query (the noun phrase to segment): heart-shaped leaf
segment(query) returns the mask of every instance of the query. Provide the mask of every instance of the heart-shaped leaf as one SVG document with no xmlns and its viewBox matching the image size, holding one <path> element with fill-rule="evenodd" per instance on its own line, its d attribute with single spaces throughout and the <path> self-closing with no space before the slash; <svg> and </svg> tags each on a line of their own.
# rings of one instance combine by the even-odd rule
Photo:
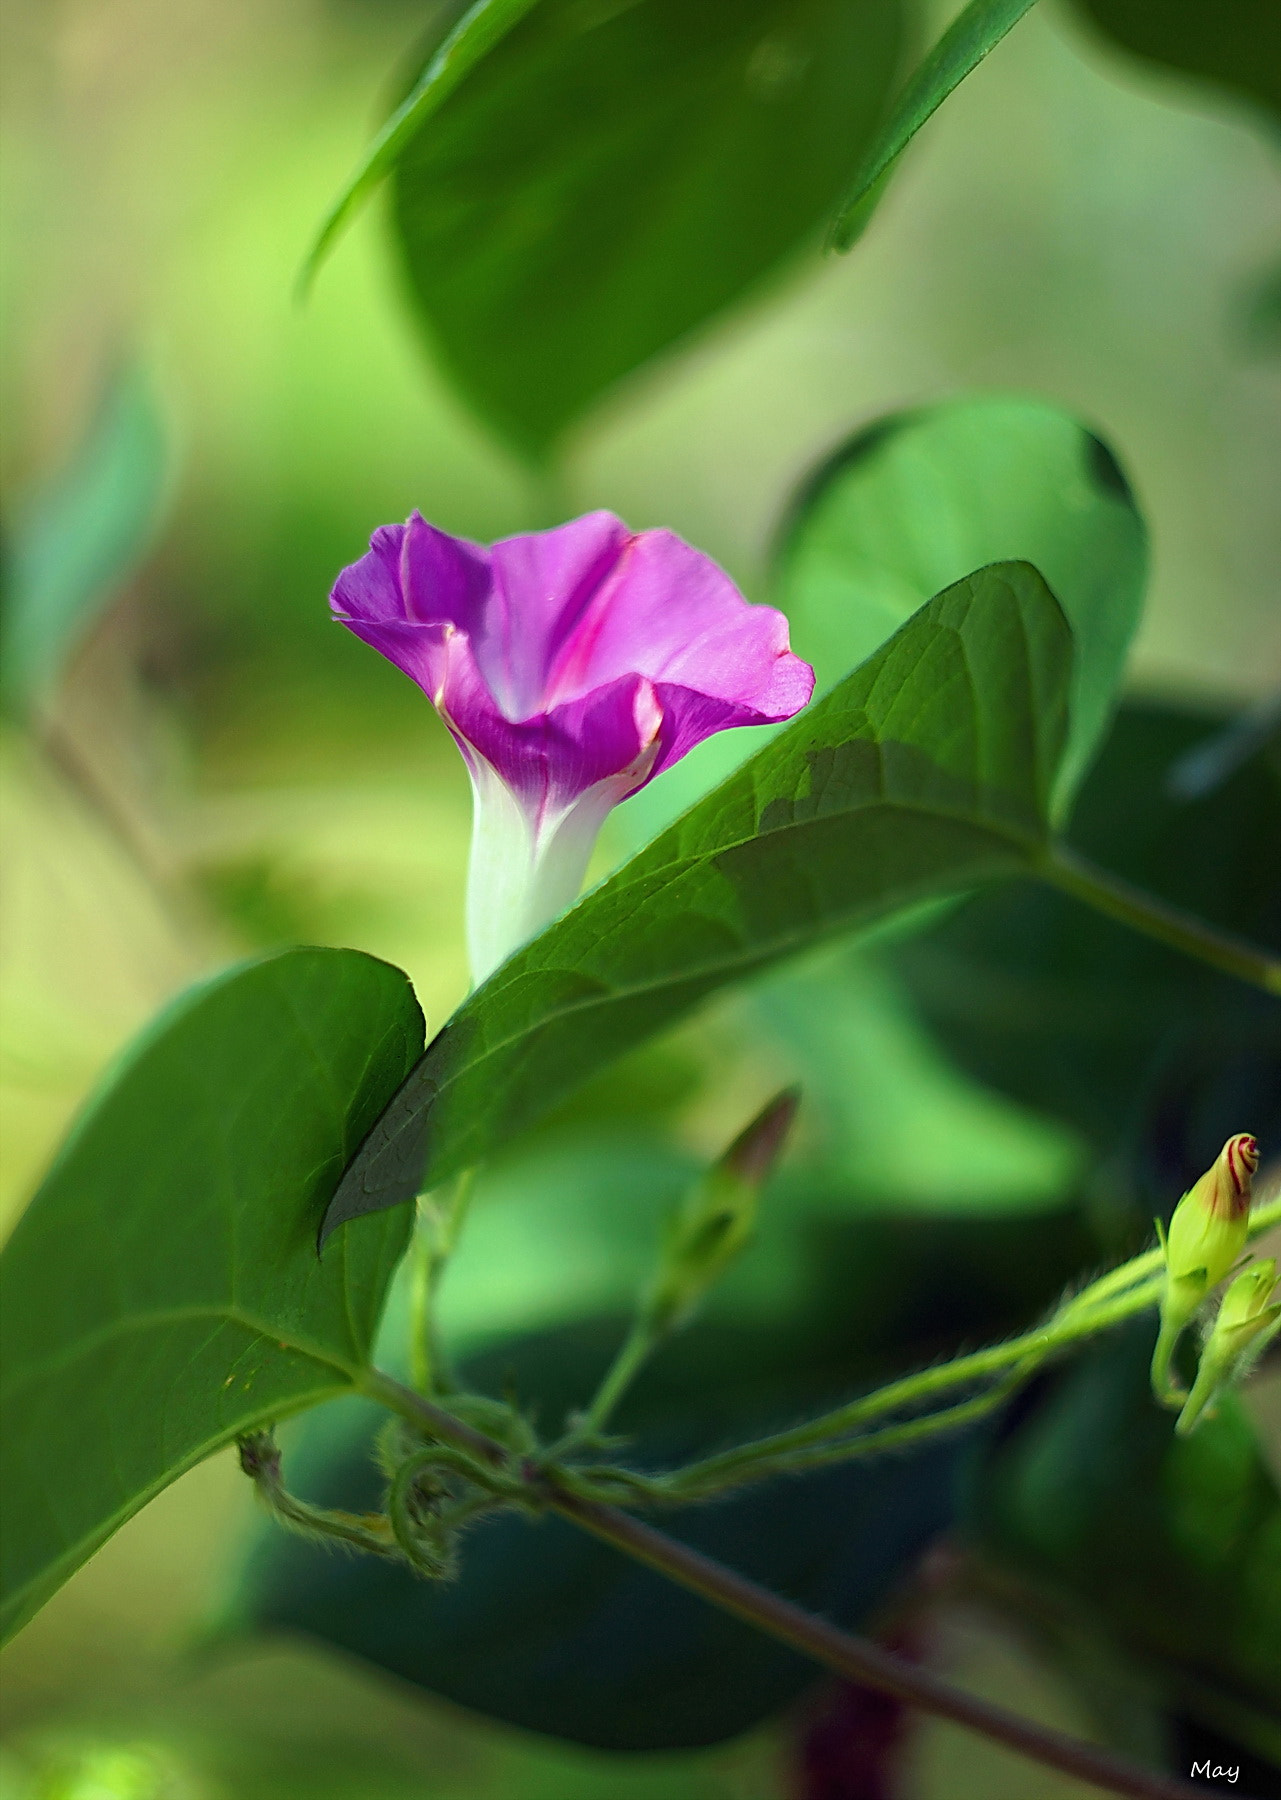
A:
<svg viewBox="0 0 1281 1800">
<path fill-rule="evenodd" d="M 1065 742 L 1072 639 L 1061 608 L 1034 568 L 1003 563 L 968 576 L 924 607 L 881 650 L 659 838 L 496 972 L 444 1027 L 349 1169 L 326 1216 L 326 1228 L 393 1204 L 475 1162 L 545 1111 L 610 1059 L 673 1020 L 717 989 L 840 930 L 869 924 L 926 898 L 1034 867 L 1047 842 L 1049 804 Z"/>
<path fill-rule="evenodd" d="M 1075 418 L 1052 405 L 1022 396 L 968 396 L 878 420 L 835 452 L 804 488 L 783 533 L 778 558 L 777 602 L 790 618 L 794 643 L 825 685 L 872 651 L 928 598 L 973 569 L 995 561 L 1023 559 L 1038 569 L 1060 602 L 1072 628 L 1074 644 L 1069 740 L 1055 789 L 1055 811 L 1062 814 L 1108 725 L 1127 651 L 1141 611 L 1147 568 L 1145 527 L 1112 451 Z"/>
<path fill-rule="evenodd" d="M 81 1119 L 0 1257 L 0 1352 L 3 1362 L 3 1623 L 16 1630 L 107 1537 L 170 1481 L 237 1434 L 349 1389 L 366 1363 L 386 1287 L 409 1227 L 404 1212 L 368 1221 L 320 1261 L 315 1246 L 320 1215 L 341 1169 L 422 1048 L 423 1020 L 406 977 L 385 963 L 351 951 L 300 948 L 233 970 L 179 999 L 128 1053 Z"/>
<path fill-rule="evenodd" d="M 519 12 L 407 142 L 396 142 L 392 214 L 415 306 L 430 340 L 472 404 L 518 448 L 535 459 L 605 389 L 739 299 L 770 270 L 816 235 L 850 181 L 886 108 L 898 68 L 904 32 L 902 0 L 544 0 L 525 8 L 505 0 L 502 21 Z M 499 3 L 468 15 L 473 37 Z M 439 80 L 454 79 L 442 51 Z"/>
</svg>

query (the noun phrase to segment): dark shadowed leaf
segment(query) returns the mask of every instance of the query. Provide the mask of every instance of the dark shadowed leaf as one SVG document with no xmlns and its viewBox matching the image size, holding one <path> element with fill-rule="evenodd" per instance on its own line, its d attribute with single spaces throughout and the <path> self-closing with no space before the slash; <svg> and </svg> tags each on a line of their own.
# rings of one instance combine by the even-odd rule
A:
<svg viewBox="0 0 1281 1800">
<path fill-rule="evenodd" d="M 977 1078 L 1086 1131 L 1101 1154 L 1139 1148 L 1150 1168 L 1142 1193 L 1143 1228 L 1154 1208 L 1175 1200 L 1232 1131 L 1281 1132 L 1281 1004 L 1043 887 L 1022 882 L 976 897 L 930 932 L 900 947 L 893 957 L 918 1007 L 952 1053 Z M 1218 718 L 1133 701 L 1123 709 L 1075 808 L 1069 835 L 1087 856 L 1222 930 L 1281 947 L 1281 765 L 1275 743 L 1249 741 Z"/>
<path fill-rule="evenodd" d="M 400 1200 L 476 1161 L 538 1117 L 604 1064 L 724 986 L 839 931 L 873 922 L 931 896 L 1034 867 L 1046 841 L 1049 802 L 1064 744 L 1072 642 L 1061 609 L 1034 568 L 1005 563 L 970 575 L 926 606 L 873 657 L 658 839 L 503 966 L 468 1000 L 437 1038 L 345 1176 L 326 1218 L 326 1229 Z"/>
<path fill-rule="evenodd" d="M 1168 1702 L 1228 1731 L 1257 1719 L 1261 1741 L 1281 1690 L 1281 1501 L 1242 1408 L 1231 1398 L 1189 1438 L 1175 1437 L 1172 1415 L 1157 1407 L 1148 1388 L 1153 1325 L 1146 1320 L 1088 1351 L 1078 1363 L 1042 1386 L 1016 1430 L 992 1452 L 972 1499 L 970 1528 L 985 1555 L 1028 1585 L 1028 1604 L 1077 1614 L 1155 1671 Z"/>
<path fill-rule="evenodd" d="M 314 1248 L 321 1214 L 339 1171 L 421 1050 L 424 1023 L 406 977 L 385 963 L 351 951 L 300 948 L 233 970 L 179 999 L 132 1048 L 84 1114 L 0 1257 L 0 1303 L 4 1412 L 4 1621 L 15 1631 L 114 1530 L 180 1473 L 244 1430 L 348 1389 L 363 1366 L 408 1222 L 403 1212 L 364 1222 L 321 1261 Z"/>
<path fill-rule="evenodd" d="M 911 76 L 898 97 L 888 119 L 877 134 L 831 228 L 831 240 L 835 248 L 848 249 L 859 234 L 866 215 L 866 204 L 908 142 L 962 81 L 1029 10 L 1036 0 L 970 0 Z"/>
<path fill-rule="evenodd" d="M 24 712 L 47 698 L 74 649 L 146 551 L 159 517 L 165 489 L 168 447 L 149 384 L 137 366 L 123 369 L 107 389 L 90 433 L 68 469 L 43 492 L 33 497 L 7 549 L 0 634 L 5 705 Z"/>
<path fill-rule="evenodd" d="M 338 1558 L 267 1526 L 240 1581 L 227 1629 L 302 1630 L 417 1684 L 509 1722 L 611 1748 L 670 1749 L 729 1737 L 782 1706 L 815 1676 L 805 1664 L 556 1520 L 533 1526 L 514 1519 L 494 1523 L 463 1540 L 461 1579 L 451 1588 L 430 1587 L 374 1560 Z M 1078 1219 L 1064 1212 L 1020 1221 L 819 1218 L 806 1211 L 806 1192 L 775 1183 L 765 1210 L 779 1229 L 746 1260 L 788 1266 L 789 1312 L 768 1329 L 726 1310 L 673 1341 L 643 1376 L 618 1415 L 644 1465 L 681 1457 L 773 1425 L 899 1368 L 1020 1326 L 1094 1253 Z M 851 1625 L 862 1624 L 951 1516 L 954 1474 L 967 1448 L 955 1440 L 921 1455 L 764 1486 L 715 1507 L 683 1510 L 670 1521 L 686 1540 Z M 485 1392 L 501 1393 L 512 1379 L 547 1431 L 586 1399 L 626 1328 L 626 1318 L 593 1318 L 491 1342 L 467 1372 Z M 575 1222 L 612 1216 L 613 1235 L 635 1241 L 633 1286 L 651 1262 L 658 1220 L 627 1186 L 644 1149 L 619 1145 L 611 1166 L 627 1159 L 628 1183 L 578 1165 L 591 1190 L 576 1196 L 574 1161 L 561 1159 L 556 1190 L 519 1158 L 507 1178 L 518 1189 L 522 1165 L 535 1177 L 529 1235 L 564 1243 L 570 1279 L 584 1252 L 554 1208 L 568 1190 Z M 317 1411 L 292 1436 L 289 1477 L 313 1499 L 360 1508 L 379 1499 L 370 1453 L 375 1413 L 357 1402 Z M 651 1178 L 661 1190 L 668 1171 L 658 1162 Z M 780 1233 L 795 1241 L 780 1257 Z M 503 1225 L 519 1230 L 514 1206 Z"/>
<path fill-rule="evenodd" d="M 509 1723 L 612 1750 L 674 1749 L 713 1743 L 738 1734 L 787 1703 L 815 1679 L 812 1664 L 556 1518 L 534 1524 L 511 1516 L 480 1525 L 465 1541 L 463 1571 L 455 1583 L 430 1585 L 379 1559 L 339 1559 L 277 1532 L 252 1567 L 252 1622 L 260 1629 L 302 1630 L 417 1685 Z M 861 1623 L 953 1516 L 955 1473 L 964 1446 L 953 1440 L 911 1457 L 802 1478 L 663 1521 L 683 1540 L 848 1626 Z M 366 1428 L 307 1490 L 341 1506 L 376 1504 L 380 1487 Z"/>
<path fill-rule="evenodd" d="M 775 598 L 791 620 L 793 643 L 827 685 L 868 654 L 928 598 L 973 569 L 998 560 L 1026 560 L 1038 569 L 1064 608 L 1074 639 L 1070 734 L 1055 796 L 1059 811 L 1066 804 L 1107 727 L 1130 641 L 1141 611 L 1147 566 L 1145 527 L 1112 451 L 1074 417 L 1047 403 L 1019 396 L 969 396 L 879 420 L 841 447 L 804 487 L 781 537 Z"/>
<path fill-rule="evenodd" d="M 1216 0 L 1212 6 L 1201 0 L 1163 0 L 1156 6 L 1149 0 L 1075 0 L 1080 10 L 1111 42 L 1148 63 L 1193 76 L 1244 97 L 1269 110 L 1275 119 L 1281 112 L 1281 10 L 1273 0 Z"/>
<path fill-rule="evenodd" d="M 903 36 L 902 0 L 540 0 L 504 32 L 395 155 L 392 213 L 413 300 L 429 338 L 469 399 L 517 448 L 535 458 L 608 387 L 731 304 L 817 233 L 851 179 L 884 113 L 899 65 Z"/>
</svg>

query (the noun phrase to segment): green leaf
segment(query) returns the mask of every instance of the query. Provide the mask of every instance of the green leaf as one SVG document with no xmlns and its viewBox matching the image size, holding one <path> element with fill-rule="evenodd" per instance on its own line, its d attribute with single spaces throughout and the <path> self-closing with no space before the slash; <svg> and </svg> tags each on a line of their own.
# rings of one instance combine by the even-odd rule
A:
<svg viewBox="0 0 1281 1800">
<path fill-rule="evenodd" d="M 1211 7 L 1202 0 L 1163 0 L 1156 6 L 1149 0 L 1076 0 L 1081 11 L 1113 43 L 1148 62 L 1197 77 L 1241 95 L 1275 115 L 1281 115 L 1281 11 L 1273 0 L 1219 0 Z"/>
<path fill-rule="evenodd" d="M 16 711 L 27 712 L 49 697 L 77 644 L 146 552 L 158 521 L 166 487 L 167 445 L 149 384 L 135 366 L 124 369 L 105 392 L 96 422 L 68 470 L 44 492 L 34 498 L 8 552 L 0 630 L 4 702 Z"/>
<path fill-rule="evenodd" d="M 847 250 L 860 234 L 866 213 L 866 204 L 906 145 L 926 121 L 1033 5 L 1036 0 L 970 0 L 911 76 L 896 100 L 892 113 L 876 137 L 831 227 L 830 240 L 835 248 Z"/>
<path fill-rule="evenodd" d="M 471 70 L 528 11 L 538 0 L 480 0 L 467 10 L 432 53 L 424 71 L 371 144 L 359 166 L 327 216 L 301 271 L 299 286 L 304 295 L 343 229 L 393 167 L 403 150 Z"/>
<path fill-rule="evenodd" d="M 1064 745 L 1072 640 L 1061 609 L 1037 572 L 1025 564 L 1003 564 L 976 572 L 933 600 L 868 661 L 659 838 L 498 970 L 450 1020 L 346 1173 L 324 1227 L 397 1202 L 477 1160 L 539 1116 L 611 1059 L 717 990 L 829 935 L 876 921 L 926 898 L 1034 867 L 1046 841 L 1049 799 Z"/>
<path fill-rule="evenodd" d="M 1142 1229 L 1206 1167 L 1230 1132 L 1248 1127 L 1264 1139 L 1281 1127 L 1281 1006 L 1272 999 L 1039 884 L 1018 883 L 975 897 L 936 928 L 897 948 L 893 957 L 921 1014 L 951 1052 L 976 1079 L 1083 1130 L 1104 1158 L 1145 1151 L 1145 1134 L 1162 1164 L 1138 1202 Z M 1225 729 L 1223 718 L 1133 700 L 1125 705 L 1078 799 L 1068 833 L 1071 844 L 1124 879 L 1224 931 L 1281 949 L 1281 763 L 1275 743 L 1253 741 L 1251 719 Z"/>
<path fill-rule="evenodd" d="M 1147 533 L 1112 450 L 1073 417 L 1048 404 L 1019 397 L 966 397 L 880 420 L 842 446 L 816 473 L 798 500 L 780 543 L 776 600 L 791 620 L 793 644 L 814 664 L 823 685 L 868 654 L 929 596 L 985 563 L 1015 559 L 1034 563 L 1061 603 L 1074 633 L 1070 740 L 1055 792 L 1056 812 L 1061 814 L 1107 728 L 1129 645 L 1140 614 L 1147 570 Z"/>
<path fill-rule="evenodd" d="M 0 1258 L 0 1347 L 6 1427 L 4 1442 L 3 1618 L 6 1631 L 18 1629 L 115 1529 L 182 1472 L 241 1432 L 349 1389 L 366 1362 L 387 1282 L 408 1231 L 404 1213 L 369 1221 L 319 1261 L 315 1247 L 319 1219 L 338 1173 L 422 1049 L 423 1020 L 406 977 L 385 963 L 351 951 L 299 948 L 232 971 L 180 998 L 128 1053 L 76 1127 Z"/>
<path fill-rule="evenodd" d="M 847 186 L 885 109 L 898 68 L 904 31 L 901 0 L 549 0 L 539 0 L 476 61 L 408 143 L 396 142 L 392 216 L 417 310 L 430 340 L 472 404 L 523 453 L 538 460 L 566 427 L 608 387 L 739 299 L 768 272 L 814 237 Z"/>
<path fill-rule="evenodd" d="M 971 1529 L 986 1554 L 1027 1583 L 1028 1608 L 1068 1608 L 1154 1671 L 1168 1699 L 1210 1724 L 1272 1718 L 1281 1684 L 1281 1501 L 1240 1404 L 1232 1397 L 1189 1438 L 1175 1437 L 1172 1418 L 1151 1400 L 1148 1375 L 1154 1328 L 1145 1320 L 1092 1350 L 1041 1394 L 1040 1401 L 994 1454 L 974 1494 Z"/>
</svg>

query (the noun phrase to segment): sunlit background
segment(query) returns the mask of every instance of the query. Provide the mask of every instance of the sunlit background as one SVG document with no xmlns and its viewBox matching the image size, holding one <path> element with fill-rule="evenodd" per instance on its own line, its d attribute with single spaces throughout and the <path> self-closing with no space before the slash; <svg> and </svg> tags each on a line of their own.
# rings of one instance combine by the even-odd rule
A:
<svg viewBox="0 0 1281 1800">
<path fill-rule="evenodd" d="M 356 945 L 408 969 L 434 1029 L 465 990 L 460 901 L 470 806 L 462 767 L 417 691 L 326 618 L 328 585 L 377 525 L 418 508 L 450 531 L 488 538 L 546 521 L 550 508 L 612 507 L 635 526 L 672 525 L 763 599 L 769 539 L 799 476 L 854 426 L 890 408 L 971 388 L 1033 391 L 1077 411 L 1119 449 L 1153 530 L 1154 580 L 1131 671 L 1134 688 L 1238 703 L 1281 677 L 1281 386 L 1258 306 L 1281 227 L 1280 165 L 1259 122 L 1191 86 L 1123 65 L 1053 7 L 1038 8 L 958 93 L 915 145 L 865 239 L 845 261 L 811 257 L 752 306 L 616 397 L 575 435 L 560 493 L 548 494 L 473 421 L 420 351 L 374 214 L 343 242 L 304 307 L 292 295 L 308 236 L 355 160 L 425 22 L 422 4 L 375 0 L 9 0 L 4 31 L 2 455 L 7 521 L 19 520 L 83 442 L 114 371 L 137 368 L 157 399 L 171 458 L 152 550 L 80 654 L 47 742 L 4 737 L 3 1206 L 11 1219 L 106 1061 L 164 1000 L 205 970 L 282 940 Z M 476 1721 L 315 1649 L 276 1645 L 212 1656 L 192 1646 L 252 1506 L 229 1453 L 181 1480 L 76 1577 L 5 1656 L 4 1800 L 569 1799 L 765 1800 L 789 1791 L 782 1731 L 693 1757 L 606 1759 Z M 923 1208 L 1065 1192 L 1076 1150 L 1062 1131 L 964 1083 L 879 1004 L 870 971 L 865 1045 L 846 1048 L 864 1072 L 856 1171 L 874 1191 L 896 1135 L 896 1076 L 906 1070 L 952 1135 L 914 1178 Z M 612 1294 L 619 1257 L 581 1217 L 541 1240 L 497 1182 L 447 1297 L 456 1333 L 546 1322 Z M 1079 1725 L 1066 1694 L 987 1620 L 960 1608 L 947 1626 L 955 1671 L 1059 1723 Z M 918 1787 L 925 1800 L 1028 1800 L 1028 1767 L 932 1726 L 920 1733 Z M 742 1054 L 688 1106 L 669 1104 L 676 1147 L 707 1149 L 769 1080 Z M 664 804 L 657 789 L 643 821 L 618 815 L 601 866 L 643 835 Z M 715 1013 L 676 1046 L 696 1064 L 731 1023 Z M 1040 1770 L 1038 1796 L 1086 1792 Z"/>
</svg>

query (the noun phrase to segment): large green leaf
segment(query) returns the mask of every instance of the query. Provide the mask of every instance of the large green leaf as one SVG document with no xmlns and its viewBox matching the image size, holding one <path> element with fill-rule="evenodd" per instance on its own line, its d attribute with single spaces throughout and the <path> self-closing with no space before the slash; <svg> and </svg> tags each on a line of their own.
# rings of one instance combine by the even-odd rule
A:
<svg viewBox="0 0 1281 1800">
<path fill-rule="evenodd" d="M 326 1227 L 397 1202 L 477 1160 L 536 1118 L 611 1058 L 679 1016 L 713 991 L 841 929 L 868 924 L 926 898 L 1034 867 L 1046 841 L 1049 800 L 1064 746 L 1072 638 L 1059 605 L 1034 568 L 1012 562 L 977 571 L 928 604 L 873 657 L 647 848 L 497 971 L 445 1026 L 347 1173 L 326 1218 Z"/>
<path fill-rule="evenodd" d="M 235 1434 L 348 1389 L 366 1362 L 387 1282 L 409 1225 L 403 1212 L 364 1222 L 321 1260 L 315 1249 L 320 1214 L 341 1168 L 422 1049 L 423 1020 L 406 978 L 387 964 L 349 950 L 290 950 L 223 975 L 179 1000 L 130 1051 L 76 1127 L 0 1258 L 0 1354 L 3 1358 L 4 1446 L 3 1619 L 12 1632 L 118 1527 L 160 1489 Z"/>
<path fill-rule="evenodd" d="M 123 369 L 108 387 L 91 430 L 68 468 L 29 504 L 7 549 L 0 634 L 4 702 L 19 712 L 38 704 L 49 695 L 69 658 L 103 606 L 113 598 L 147 548 L 157 523 L 165 491 L 168 457 L 165 437 L 150 386 L 140 370 L 132 365 Z"/>
<path fill-rule="evenodd" d="M 1195 0 L 1075 0 L 1079 8 L 1113 43 L 1148 62 L 1219 85 L 1266 108 L 1274 117 L 1281 114 L 1281 10 L 1273 0 L 1217 0 L 1211 5 Z"/>
<path fill-rule="evenodd" d="M 1154 1327 L 1145 1320 L 1089 1352 L 1042 1391 L 1016 1429 L 991 1458 L 971 1504 L 971 1531 L 987 1555 L 1029 1584 L 1028 1604 L 1069 1608 L 1150 1667 L 1168 1699 L 1205 1721 L 1268 1743 L 1281 1755 L 1274 1705 L 1281 1690 L 1281 1501 L 1241 1406 L 1231 1397 L 1187 1439 L 1175 1436 L 1172 1417 L 1151 1400 L 1148 1373 Z"/>
<path fill-rule="evenodd" d="M 896 101 L 892 113 L 873 142 L 830 230 L 834 248 L 848 249 L 859 233 L 867 212 L 867 202 L 913 136 L 962 81 L 1029 10 L 1036 0 L 970 0 L 911 76 Z"/>
<path fill-rule="evenodd" d="M 848 442 L 820 468 L 798 500 L 780 543 L 777 600 L 791 621 L 793 641 L 826 685 L 867 654 L 932 594 L 986 563 L 1020 558 L 1036 565 L 1063 606 L 1074 636 L 1070 734 L 1055 796 L 1060 810 L 1070 796 L 1107 727 L 1128 647 L 1140 613 L 1147 565 L 1145 527 L 1112 451 L 1074 417 L 1047 403 L 1013 396 L 966 397 L 880 420 Z"/>
<path fill-rule="evenodd" d="M 471 402 L 522 451 L 536 457 L 605 389 L 727 306 L 818 231 L 851 179 L 888 104 L 904 37 L 900 0 L 541 0 L 518 18 L 471 67 L 394 159 L 394 221 L 414 301 L 431 340 Z M 477 25 L 498 7 L 474 12 Z"/>
</svg>

